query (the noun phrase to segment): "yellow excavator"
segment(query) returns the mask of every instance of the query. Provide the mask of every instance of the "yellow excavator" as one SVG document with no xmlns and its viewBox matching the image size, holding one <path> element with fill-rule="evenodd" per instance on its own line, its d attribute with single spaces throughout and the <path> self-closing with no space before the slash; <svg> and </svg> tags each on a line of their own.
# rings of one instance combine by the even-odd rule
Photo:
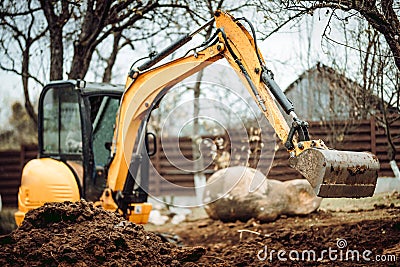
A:
<svg viewBox="0 0 400 267">
<path fill-rule="evenodd" d="M 216 11 L 213 18 L 197 29 L 181 38 L 162 51 L 139 66 L 132 66 L 127 77 L 125 88 L 105 84 L 87 83 L 81 80 L 54 81 L 45 86 L 39 98 L 38 133 L 39 157 L 28 162 L 23 169 L 18 196 L 18 210 L 15 215 L 16 222 L 19 226 L 27 212 L 48 202 L 77 201 L 84 198 L 107 210 L 118 211 L 131 221 L 137 223 L 147 223 L 152 204 L 147 203 L 148 193 L 148 171 L 145 166 L 149 156 L 146 147 L 155 137 L 146 131 L 150 114 L 170 88 L 184 79 L 224 57 L 240 78 L 288 151 L 290 165 L 301 173 L 311 184 L 320 197 L 365 197 L 373 195 L 377 180 L 379 165 L 378 159 L 372 153 L 340 151 L 327 148 L 321 140 L 310 140 L 307 123 L 296 116 L 292 102 L 288 100 L 274 80 L 272 72 L 268 69 L 257 45 L 253 25 L 245 18 L 235 18 L 222 11 Z M 210 27 L 215 23 L 215 34 L 188 52 L 194 52 L 161 65 L 162 60 L 180 48 L 206 27 Z M 289 127 L 277 104 L 291 117 L 292 122 Z"/>
</svg>

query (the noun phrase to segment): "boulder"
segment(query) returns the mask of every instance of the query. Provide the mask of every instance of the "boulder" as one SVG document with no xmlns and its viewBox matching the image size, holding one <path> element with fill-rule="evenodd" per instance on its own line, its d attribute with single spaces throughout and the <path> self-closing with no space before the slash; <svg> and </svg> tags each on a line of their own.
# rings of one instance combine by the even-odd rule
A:
<svg viewBox="0 0 400 267">
<path fill-rule="evenodd" d="M 210 218 L 217 219 L 224 221 L 234 221 L 238 220 L 245 221 L 254 218 L 263 222 L 276 220 L 281 215 L 293 215 L 308 214 L 316 210 L 320 206 L 321 198 L 316 196 L 310 184 L 304 179 L 299 179 L 282 182 L 280 181 L 267 179 L 266 176 L 259 171 L 248 167 L 240 166 L 236 166 L 219 170 L 212 175 L 208 180 L 204 191 L 203 202 L 205 205 L 205 209 Z"/>
</svg>

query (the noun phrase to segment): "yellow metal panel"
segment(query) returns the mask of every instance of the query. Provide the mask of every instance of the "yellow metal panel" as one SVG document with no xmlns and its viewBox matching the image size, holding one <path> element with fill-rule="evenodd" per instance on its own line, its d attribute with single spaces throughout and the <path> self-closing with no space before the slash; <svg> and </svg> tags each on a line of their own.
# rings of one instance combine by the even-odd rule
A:
<svg viewBox="0 0 400 267">
<path fill-rule="evenodd" d="M 30 160 L 25 166 L 22 172 L 21 187 L 20 185 L 18 196 L 18 206 L 19 210 L 15 215 L 17 223 L 21 223 L 26 212 L 32 209 L 40 207 L 46 202 L 80 201 L 79 189 L 74 176 L 70 169 L 63 162 L 49 158 L 48 158 Z"/>
</svg>

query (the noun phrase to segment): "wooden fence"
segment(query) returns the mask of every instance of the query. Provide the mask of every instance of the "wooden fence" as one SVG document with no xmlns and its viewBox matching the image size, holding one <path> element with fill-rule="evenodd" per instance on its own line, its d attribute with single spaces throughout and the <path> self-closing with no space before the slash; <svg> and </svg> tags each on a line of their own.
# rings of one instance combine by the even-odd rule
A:
<svg viewBox="0 0 400 267">
<path fill-rule="evenodd" d="M 387 141 L 383 128 L 377 127 L 374 118 L 370 120 L 357 121 L 352 123 L 344 122 L 338 122 L 327 125 L 320 122 L 310 122 L 309 130 L 311 134 L 311 139 L 323 139 L 328 146 L 333 146 L 337 149 L 363 152 L 368 151 L 376 154 L 380 161 L 381 167 L 379 174 L 380 177 L 393 177 L 393 173 L 390 167 L 387 152 L 388 148 Z M 154 195 L 159 195 L 168 194 L 173 191 L 176 194 L 194 194 L 194 188 L 193 174 L 180 170 L 191 166 L 189 161 L 185 165 L 177 166 L 175 160 L 183 155 L 191 161 L 192 151 L 191 140 L 188 138 L 182 138 L 179 143 L 179 150 L 174 151 L 170 149 L 178 147 L 173 140 L 163 140 L 162 146 L 163 149 L 158 148 L 158 152 L 152 159 L 152 163 L 154 170 L 151 175 L 150 190 Z M 290 167 L 288 163 L 288 154 L 285 148 L 281 144 L 277 143 L 279 145 L 276 151 L 267 150 L 261 157 L 257 165 L 257 169 L 267 174 L 269 179 L 274 179 L 282 181 L 303 178 L 300 174 Z M 391 126 L 392 136 L 400 136 L 400 120 Z M 263 143 L 271 142 L 272 133 L 263 133 Z M 203 172 L 208 176 L 213 173 L 213 165 L 211 165 Z M 229 136 L 236 143 L 241 143 L 237 136 L 233 135 Z M 400 150 L 400 137 L 394 142 L 399 152 Z M 209 155 L 205 152 L 205 161 L 209 160 Z M 396 157 L 397 162 L 400 162 L 400 152 Z M 239 165 L 234 159 L 232 165 Z M 244 159 L 246 153 L 239 155 Z M 166 156 L 164 150 L 169 151 Z M 153 174 L 158 171 L 158 175 Z M 253 158 L 248 159 L 252 162 Z M 239 164 L 243 164 L 242 160 Z"/>
<path fill-rule="evenodd" d="M 194 195 L 194 182 L 192 168 L 192 146 L 190 138 L 170 139 L 162 139 L 162 146 L 158 139 L 157 153 L 151 158 L 150 179 L 150 194 L 159 196 L 164 195 Z M 384 130 L 376 125 L 374 119 L 347 124 L 343 122 L 327 125 L 317 122 L 310 122 L 310 128 L 311 138 L 325 140 L 328 146 L 334 143 L 335 148 L 344 150 L 361 151 L 370 151 L 378 156 L 381 166 L 379 177 L 393 177 L 387 156 L 388 147 Z M 0 152 L 0 193 L 2 197 L 4 206 L 17 206 L 17 195 L 22 167 L 28 160 L 36 157 L 37 148 L 33 146 L 23 146 L 20 151 L 8 151 Z M 269 178 L 283 181 L 302 177 L 287 165 L 288 154 L 281 145 L 276 152 L 270 150 L 260 156 L 257 167 L 263 172 L 268 174 Z M 400 120 L 391 127 L 392 136 L 400 136 Z M 214 171 L 214 164 L 207 164 L 203 172 L 208 178 Z M 211 156 L 205 148 L 204 162 L 212 163 Z M 271 133 L 263 133 L 264 143 L 273 138 Z M 394 142 L 399 152 L 400 150 L 400 138 L 397 138 Z M 239 157 L 246 158 L 247 152 L 242 150 Z M 232 140 L 236 138 L 235 143 L 243 142 L 236 136 L 231 136 Z M 397 154 L 395 159 L 400 163 L 400 153 Z M 233 159 L 233 165 L 240 164 Z M 332 129 L 336 132 L 336 134 L 332 134 Z M 250 158 L 251 162 L 255 158 Z"/>
<path fill-rule="evenodd" d="M 17 195 L 20 183 L 21 175 L 21 171 L 26 162 L 36 157 L 37 155 L 37 146 L 32 145 L 30 146 L 22 146 L 20 151 L 4 151 L 0 152 L 0 193 L 2 198 L 2 202 L 3 206 L 8 207 L 17 207 Z"/>
</svg>

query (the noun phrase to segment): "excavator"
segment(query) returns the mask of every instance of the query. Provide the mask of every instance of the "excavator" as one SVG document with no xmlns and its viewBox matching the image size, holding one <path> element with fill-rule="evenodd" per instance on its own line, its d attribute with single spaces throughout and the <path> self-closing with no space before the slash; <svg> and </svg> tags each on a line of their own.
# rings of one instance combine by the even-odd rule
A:
<svg viewBox="0 0 400 267">
<path fill-rule="evenodd" d="M 359 198 L 373 195 L 378 175 L 379 162 L 376 156 L 368 152 L 340 151 L 328 148 L 323 141 L 310 139 L 307 122 L 302 120 L 296 115 L 293 103 L 287 98 L 274 80 L 273 73 L 268 69 L 258 48 L 253 25 L 246 17 L 236 18 L 225 12 L 219 10 L 214 13 L 214 17 L 198 28 L 181 38 L 140 65 L 135 64 L 130 68 L 124 88 L 107 84 L 91 83 L 80 80 L 52 81 L 44 87 L 39 98 L 38 123 L 38 141 L 39 149 L 38 158 L 29 161 L 23 168 L 18 197 L 18 210 L 15 215 L 17 225 L 21 224 L 26 213 L 49 202 L 78 201 L 82 199 L 91 201 L 107 210 L 117 211 L 131 222 L 146 224 L 152 207 L 148 200 L 148 148 L 155 139 L 154 133 L 147 132 L 147 124 L 152 110 L 157 108 L 164 95 L 176 84 L 217 61 L 224 58 L 235 71 L 287 150 L 290 165 L 303 175 L 310 183 L 319 197 L 338 197 Z M 198 46 L 191 49 L 183 56 L 169 61 L 165 58 L 184 46 L 206 27 L 215 27 L 213 35 Z M 291 126 L 286 121 L 283 112 L 290 116 Z"/>
</svg>

